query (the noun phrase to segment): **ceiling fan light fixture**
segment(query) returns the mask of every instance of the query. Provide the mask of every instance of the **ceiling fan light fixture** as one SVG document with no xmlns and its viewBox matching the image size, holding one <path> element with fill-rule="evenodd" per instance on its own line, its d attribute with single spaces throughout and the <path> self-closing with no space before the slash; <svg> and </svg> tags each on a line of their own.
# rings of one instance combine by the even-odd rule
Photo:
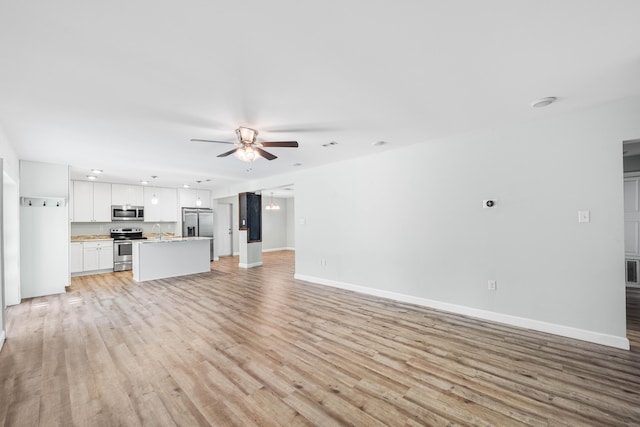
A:
<svg viewBox="0 0 640 427">
<path fill-rule="evenodd" d="M 191 141 L 216 143 L 225 144 L 230 144 L 234 145 L 234 149 L 228 151 L 216 156 L 220 158 L 229 156 L 233 154 L 235 157 L 244 162 L 252 162 L 256 160 L 260 157 L 270 161 L 278 158 L 262 148 L 278 147 L 281 148 L 287 147 L 292 148 L 299 148 L 298 141 L 277 141 L 255 142 L 259 131 L 245 127 L 238 127 L 235 131 L 238 140 L 235 142 L 198 139 L 191 139 Z"/>
<path fill-rule="evenodd" d="M 252 162 L 256 160 L 260 156 L 258 152 L 250 146 L 244 146 L 236 151 L 235 154 L 237 158 L 244 162 Z"/>
<path fill-rule="evenodd" d="M 236 133 L 241 142 L 246 143 L 250 143 L 250 144 L 254 143 L 258 133 L 256 130 L 250 128 L 242 127 L 238 127 L 240 128 L 236 129 Z"/>
</svg>

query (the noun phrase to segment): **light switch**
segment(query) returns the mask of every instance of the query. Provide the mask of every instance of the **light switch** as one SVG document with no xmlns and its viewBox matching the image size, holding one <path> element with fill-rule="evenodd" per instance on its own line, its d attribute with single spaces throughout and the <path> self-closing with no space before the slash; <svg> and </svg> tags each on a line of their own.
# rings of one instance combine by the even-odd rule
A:
<svg viewBox="0 0 640 427">
<path fill-rule="evenodd" d="M 589 223 L 590 221 L 590 211 L 588 210 L 584 210 L 586 211 L 578 211 L 578 222 L 581 223 Z"/>
</svg>

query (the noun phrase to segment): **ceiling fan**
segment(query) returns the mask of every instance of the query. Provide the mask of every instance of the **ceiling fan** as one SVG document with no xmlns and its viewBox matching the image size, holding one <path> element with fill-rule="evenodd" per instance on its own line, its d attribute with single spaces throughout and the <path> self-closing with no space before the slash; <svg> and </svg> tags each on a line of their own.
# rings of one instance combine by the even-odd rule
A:
<svg viewBox="0 0 640 427">
<path fill-rule="evenodd" d="M 216 156 L 219 157 L 225 157 L 234 154 L 241 160 L 247 162 L 252 162 L 262 157 L 268 160 L 273 160 L 278 157 L 262 149 L 264 147 L 298 147 L 298 141 L 256 142 L 258 131 L 247 127 L 239 127 L 235 131 L 239 141 L 233 142 L 198 139 L 191 139 L 191 141 L 202 142 L 210 142 L 215 143 L 232 144 L 236 146 L 234 149 Z"/>
</svg>

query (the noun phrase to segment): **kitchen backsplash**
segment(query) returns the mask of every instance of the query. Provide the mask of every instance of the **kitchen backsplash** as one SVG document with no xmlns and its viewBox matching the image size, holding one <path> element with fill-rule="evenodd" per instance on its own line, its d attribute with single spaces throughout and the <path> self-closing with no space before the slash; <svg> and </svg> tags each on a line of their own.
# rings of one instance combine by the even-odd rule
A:
<svg viewBox="0 0 640 427">
<path fill-rule="evenodd" d="M 123 221 L 118 222 L 100 223 L 71 223 L 71 236 L 84 235 L 94 235 L 101 234 L 99 235 L 109 234 L 111 228 L 117 227 L 121 228 L 126 227 L 139 227 L 143 229 L 143 233 L 150 233 L 158 230 L 152 230 L 155 223 L 146 222 Z M 163 232 L 176 233 L 177 235 L 177 223 L 173 222 L 167 223 L 160 223 Z"/>
</svg>

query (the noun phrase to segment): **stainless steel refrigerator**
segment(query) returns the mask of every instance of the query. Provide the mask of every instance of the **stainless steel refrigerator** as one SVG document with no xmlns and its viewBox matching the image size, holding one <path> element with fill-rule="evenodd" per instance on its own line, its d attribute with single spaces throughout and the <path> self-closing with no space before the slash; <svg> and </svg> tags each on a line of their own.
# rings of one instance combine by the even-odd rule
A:
<svg viewBox="0 0 640 427">
<path fill-rule="evenodd" d="M 182 237 L 211 237 L 210 248 L 210 260 L 214 260 L 214 247 L 213 240 L 214 236 L 213 231 L 214 227 L 213 214 L 213 210 L 204 208 L 182 208 L 182 224 L 183 228 Z"/>
</svg>

